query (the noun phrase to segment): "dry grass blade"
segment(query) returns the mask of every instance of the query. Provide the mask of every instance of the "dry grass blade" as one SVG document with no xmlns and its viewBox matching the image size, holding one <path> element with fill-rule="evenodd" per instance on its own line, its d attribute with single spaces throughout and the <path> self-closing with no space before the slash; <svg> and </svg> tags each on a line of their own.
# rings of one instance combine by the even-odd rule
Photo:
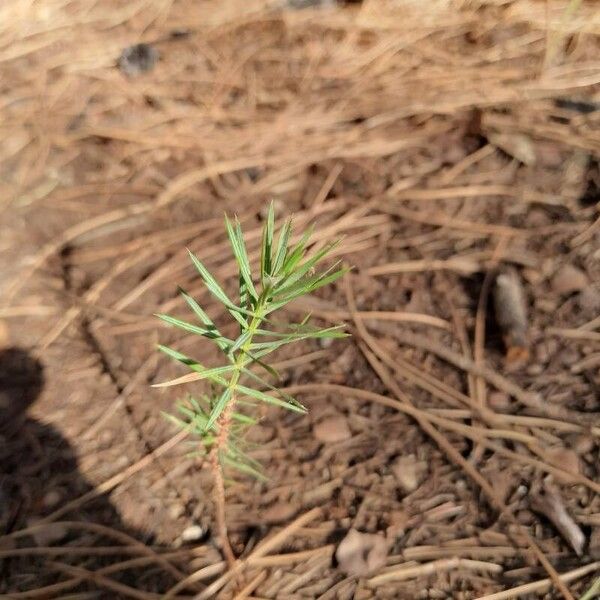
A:
<svg viewBox="0 0 600 600">
<path fill-rule="evenodd" d="M 410 596 L 433 570 L 443 571 L 435 591 L 452 598 L 463 579 L 474 597 L 497 585 L 499 569 L 526 563 L 508 576 L 515 587 L 491 598 L 544 593 L 561 583 L 550 565 L 571 564 L 583 542 L 578 530 L 597 526 L 600 485 L 593 475 L 600 428 L 594 425 L 600 323 L 594 243 L 600 230 L 597 202 L 600 153 L 597 44 L 600 22 L 595 0 L 489 0 L 318 2 L 301 11 L 293 1 L 248 0 L 202 3 L 191 0 L 63 0 L 56 2 L 3 0 L 0 9 L 0 186 L 0 273 L 0 346 L 21 346 L 42 363 L 44 383 L 19 435 L 0 447 L 9 489 L 8 512 L 19 505 L 13 535 L 1 552 L 11 597 L 150 596 L 178 583 L 176 596 L 189 597 L 201 590 L 205 598 L 300 596 L 330 598 L 384 592 Z M 170 386 L 186 382 L 201 394 L 211 385 L 154 357 L 157 311 L 183 315 L 185 301 L 174 292 L 178 283 L 194 296 L 227 337 L 234 338 L 237 326 L 220 328 L 227 314 L 193 278 L 185 247 L 194 251 L 231 297 L 237 298 L 238 266 L 227 255 L 221 212 L 237 213 L 246 231 L 248 261 L 258 260 L 265 201 L 270 199 L 302 229 L 315 220 L 315 252 L 342 235 L 346 241 L 331 253 L 357 266 L 356 295 L 361 310 L 349 310 L 335 287 L 313 302 L 290 305 L 289 316 L 309 312 L 327 322 L 354 319 L 357 345 L 307 340 L 277 356 L 274 365 L 288 382 L 330 381 L 347 385 L 296 387 L 303 394 L 327 396 L 308 426 L 261 411 L 255 453 L 273 479 L 260 485 L 243 480 L 226 491 L 237 549 L 249 543 L 231 574 L 214 549 L 205 555 L 156 551 L 123 538 L 94 548 L 86 539 L 111 535 L 74 526 L 65 545 L 28 547 L 29 518 L 50 521 L 83 512 L 89 520 L 132 531 L 139 522 L 167 544 L 177 544 L 190 519 L 215 536 L 203 499 L 209 488 L 204 468 L 182 471 L 183 453 L 172 450 L 185 434 L 169 439 L 168 425 L 147 411 L 168 410 L 183 392 Z M 398 504 L 408 515 L 405 551 L 371 579 L 381 582 L 370 593 L 365 580 L 342 579 L 331 561 L 331 529 L 348 521 L 370 530 L 396 526 Z M 525 369 L 508 372 L 495 331 L 486 331 L 485 293 L 476 304 L 482 274 L 493 269 L 498 241 L 509 240 L 501 261 L 517 269 L 528 303 L 529 336 L 520 320 L 495 321 L 532 356 Z M 517 506 L 516 478 L 534 494 L 533 482 L 547 473 L 559 482 L 569 531 L 554 526 L 517 525 L 506 505 Z M 395 458 L 411 454 L 432 474 L 405 496 L 387 471 Z M 134 78 L 121 71 L 123 50 L 142 41 L 161 56 L 152 69 Z M 324 510 L 261 556 L 248 556 L 259 538 L 270 540 L 282 525 L 315 504 Z M 216 357 L 188 336 L 161 329 L 170 346 L 209 366 Z M 547 275 L 563 264 L 575 266 L 581 275 L 577 291 L 561 294 Z M 315 432 L 330 413 L 347 426 L 345 442 L 319 442 Z M 432 481 L 461 496 L 421 510 L 438 496 Z M 516 545 L 495 528 L 481 532 L 482 523 L 497 515 Z M 591 566 L 559 576 L 567 583 L 592 575 Z M 496 471 L 511 481 L 510 491 L 493 484 Z M 72 449 L 73 469 L 62 473 L 63 454 Z M 537 583 L 536 556 L 551 576 Z M 276 379 L 271 373 L 258 391 L 267 395 Z M 571 456 L 573 474 L 553 453 Z M 454 476 L 475 482 L 459 491 Z M 24 482 L 22 498 L 9 497 Z M 158 391 L 148 384 L 171 380 Z"/>
<path fill-rule="evenodd" d="M 544 593 L 550 590 L 552 585 L 552 580 L 548 579 L 543 579 L 499 592 L 479 597 L 477 600 L 510 600 L 532 594 Z M 566 583 L 575 581 L 600 569 L 600 562 L 595 562 L 559 575 L 559 578 Z"/>
<path fill-rule="evenodd" d="M 495 563 L 452 557 L 454 558 L 443 559 L 412 567 L 402 566 L 398 568 L 380 575 L 373 577 L 368 580 L 369 587 L 375 587 L 395 581 L 403 581 L 424 576 L 429 576 L 433 574 L 441 572 L 461 569 L 479 571 L 499 575 L 503 570 L 501 566 Z"/>
</svg>

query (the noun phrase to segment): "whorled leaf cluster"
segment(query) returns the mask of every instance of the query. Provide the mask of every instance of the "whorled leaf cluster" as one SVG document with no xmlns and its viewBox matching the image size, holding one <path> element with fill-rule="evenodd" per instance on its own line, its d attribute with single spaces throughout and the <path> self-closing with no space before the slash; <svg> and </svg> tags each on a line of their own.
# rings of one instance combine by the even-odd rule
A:
<svg viewBox="0 0 600 600">
<path fill-rule="evenodd" d="M 225 225 L 239 272 L 239 298 L 237 303 L 233 302 L 199 259 L 190 252 L 191 259 L 209 291 L 220 302 L 239 325 L 240 332 L 235 340 L 225 337 L 196 301 L 182 289 L 181 294 L 197 319 L 197 324 L 162 314 L 157 316 L 169 324 L 210 340 L 222 351 L 225 364 L 211 368 L 171 348 L 159 346 L 161 351 L 191 369 L 191 373 L 158 385 L 162 387 L 208 379 L 214 392 L 197 399 L 191 396 L 177 407 L 181 417 L 167 415 L 172 421 L 199 437 L 204 449 L 208 450 L 224 436 L 219 436 L 220 428 L 227 427 L 225 444 L 219 450 L 220 465 L 234 467 L 243 472 L 262 478 L 260 465 L 245 454 L 244 433 L 246 428 L 258 422 L 251 408 L 261 401 L 300 413 L 307 411 L 296 399 L 278 389 L 250 368 L 256 365 L 277 378 L 277 373 L 264 361 L 268 355 L 285 345 L 307 339 L 344 337 L 343 325 L 320 329 L 307 324 L 308 316 L 301 323 L 278 326 L 272 322 L 270 315 L 290 302 L 335 281 L 347 271 L 338 263 L 319 273 L 316 268 L 339 242 L 332 242 L 315 252 L 310 249 L 311 230 L 306 231 L 295 245 L 290 244 L 292 233 L 292 219 L 286 219 L 274 244 L 274 210 L 271 204 L 262 234 L 259 278 L 253 277 L 240 224 L 236 218 L 233 223 L 225 216 Z M 227 407 L 229 417 L 225 425 L 220 419 Z"/>
</svg>

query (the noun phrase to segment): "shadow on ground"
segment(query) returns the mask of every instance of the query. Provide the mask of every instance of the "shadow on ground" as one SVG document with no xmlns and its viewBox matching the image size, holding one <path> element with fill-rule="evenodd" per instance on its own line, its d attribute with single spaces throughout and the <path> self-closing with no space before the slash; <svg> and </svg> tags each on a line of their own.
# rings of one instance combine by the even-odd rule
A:
<svg viewBox="0 0 600 600">
<path fill-rule="evenodd" d="M 91 491 L 93 487 L 79 472 L 77 459 L 71 446 L 56 428 L 31 417 L 29 411 L 44 388 L 44 370 L 40 361 L 25 350 L 15 347 L 0 350 L 0 593 L 12 593 L 34 589 L 43 595 L 44 586 L 58 586 L 71 591 L 97 589 L 91 574 L 108 566 L 112 580 L 135 583 L 137 587 L 148 587 L 156 591 L 171 583 L 168 575 L 162 572 L 155 582 L 146 568 L 145 575 L 128 568 L 115 568 L 115 564 L 131 558 L 131 553 L 124 548 L 136 542 L 125 539 L 124 534 L 139 539 L 136 533 L 124 527 L 118 514 L 106 495 L 101 495 L 53 523 L 24 535 L 18 533 L 52 514 L 67 502 Z M 81 548 L 91 548 L 89 555 Z M 101 550 L 111 546 L 111 551 Z"/>
</svg>

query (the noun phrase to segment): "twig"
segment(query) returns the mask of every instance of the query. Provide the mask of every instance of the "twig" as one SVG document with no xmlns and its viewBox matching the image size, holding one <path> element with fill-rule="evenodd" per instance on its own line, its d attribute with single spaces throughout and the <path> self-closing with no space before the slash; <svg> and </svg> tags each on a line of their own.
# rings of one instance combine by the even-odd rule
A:
<svg viewBox="0 0 600 600">
<path fill-rule="evenodd" d="M 231 423 L 231 418 L 234 411 L 235 403 L 235 399 L 233 395 L 228 404 L 218 420 L 218 434 L 215 441 L 210 450 L 209 461 L 214 479 L 213 495 L 213 499 L 215 506 L 215 511 L 217 530 L 220 544 L 225 556 L 229 569 L 234 566 L 236 559 L 230 544 L 228 534 L 225 509 L 226 504 L 224 483 L 221 456 L 227 449 Z"/>
<path fill-rule="evenodd" d="M 376 587 L 394 581 L 403 581 L 410 579 L 431 575 L 436 573 L 459 569 L 465 569 L 479 571 L 483 571 L 494 574 L 498 574 L 502 572 L 502 567 L 495 563 L 454 557 L 452 558 L 438 560 L 412 567 L 400 566 L 396 569 L 371 578 L 367 582 L 370 587 Z"/>
<path fill-rule="evenodd" d="M 512 600 L 529 594 L 549 591 L 552 584 L 552 579 L 545 579 L 525 584 L 503 591 L 479 597 L 477 600 Z M 600 569 L 600 561 L 573 570 L 558 576 L 561 582 L 568 583 L 574 581 Z M 584 600 L 585 596 L 579 599 Z M 592 596 L 587 600 L 591 600 Z"/>
</svg>

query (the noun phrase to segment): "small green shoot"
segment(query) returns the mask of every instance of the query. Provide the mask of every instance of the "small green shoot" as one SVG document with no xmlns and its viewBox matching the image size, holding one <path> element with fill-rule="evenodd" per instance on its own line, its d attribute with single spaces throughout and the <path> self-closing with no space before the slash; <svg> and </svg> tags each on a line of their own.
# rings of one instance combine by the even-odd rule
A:
<svg viewBox="0 0 600 600">
<path fill-rule="evenodd" d="M 306 409 L 292 397 L 282 392 L 251 369 L 255 365 L 276 376 L 276 372 L 263 360 L 271 353 L 287 344 L 309 339 L 346 337 L 342 326 L 323 328 L 312 327 L 305 322 L 275 328 L 269 315 L 290 302 L 339 279 L 347 270 L 338 262 L 322 272 L 317 272 L 317 267 L 336 246 L 337 242 L 328 244 L 320 250 L 310 252 L 311 229 L 307 231 L 296 244 L 291 246 L 292 218 L 285 220 L 276 242 L 274 238 L 275 220 L 272 203 L 262 233 L 259 276 L 253 276 L 240 224 L 237 218 L 232 223 L 226 216 L 225 225 L 239 273 L 239 299 L 232 300 L 198 258 L 190 252 L 190 257 L 206 287 L 238 324 L 240 333 L 235 340 L 225 337 L 195 300 L 181 289 L 182 296 L 196 317 L 196 324 L 166 315 L 156 315 L 168 324 L 205 338 L 216 345 L 223 355 L 224 365 L 208 367 L 171 348 L 159 346 L 160 350 L 174 360 L 185 365 L 192 372 L 156 386 L 163 387 L 207 380 L 215 392 L 199 401 L 191 397 L 178 406 L 180 417 L 169 416 L 170 420 L 199 438 L 202 447 L 209 455 L 214 469 L 218 523 L 225 553 L 230 564 L 234 558 L 227 539 L 224 515 L 223 468 L 228 467 L 258 478 L 264 478 L 259 464 L 247 456 L 244 432 L 258 421 L 252 414 L 252 408 L 261 403 L 270 404 L 298 413 L 305 413 Z M 242 383 L 249 379 L 252 386 Z"/>
</svg>

